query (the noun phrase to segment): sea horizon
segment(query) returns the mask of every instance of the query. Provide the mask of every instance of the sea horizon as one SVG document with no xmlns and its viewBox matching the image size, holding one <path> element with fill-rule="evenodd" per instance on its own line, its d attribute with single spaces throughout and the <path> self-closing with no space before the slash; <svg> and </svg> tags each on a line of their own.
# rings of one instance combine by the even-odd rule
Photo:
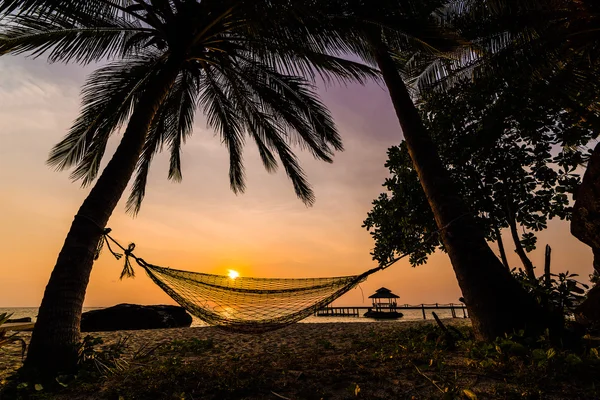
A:
<svg viewBox="0 0 600 400">
<path fill-rule="evenodd" d="M 359 317 L 324 317 L 310 316 L 298 322 L 301 323 L 364 323 L 369 322 L 392 323 L 401 323 L 404 321 L 410 321 L 423 320 L 422 310 L 400 310 L 403 314 L 402 318 L 395 320 L 377 320 L 363 317 L 364 311 L 363 309 Z M 8 312 L 13 314 L 11 319 L 31 317 L 33 322 L 35 321 L 39 307 L 0 307 L 0 313 Z M 208 327 L 210 325 L 192 315 L 192 323 L 190 327 Z M 451 310 L 440 309 L 435 312 L 441 319 L 452 318 Z M 84 307 L 83 312 L 111 307 Z M 431 309 L 427 313 L 427 320 L 433 320 L 431 313 Z M 462 313 L 457 313 L 457 319 L 463 319 Z"/>
</svg>

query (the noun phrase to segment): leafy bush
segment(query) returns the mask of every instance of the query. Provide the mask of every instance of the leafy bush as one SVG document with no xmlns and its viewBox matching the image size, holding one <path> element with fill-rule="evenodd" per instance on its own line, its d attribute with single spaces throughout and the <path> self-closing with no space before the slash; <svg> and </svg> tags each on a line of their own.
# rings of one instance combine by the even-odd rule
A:
<svg viewBox="0 0 600 400">
<path fill-rule="evenodd" d="M 571 371 L 575 372 L 583 365 L 587 368 L 600 367 L 600 357 L 597 347 L 585 346 L 576 351 L 558 346 L 550 340 L 548 332 L 538 338 L 526 337 L 523 331 L 510 335 L 506 335 L 491 342 L 479 342 L 467 341 L 463 345 L 468 357 L 468 364 L 486 368 L 519 368 L 526 371 L 548 375 L 565 374 Z"/>
<path fill-rule="evenodd" d="M 550 275 L 551 279 L 547 282 L 544 276 L 535 279 L 529 278 L 523 270 L 517 271 L 513 269 L 513 275 L 522 285 L 536 300 L 540 304 L 559 314 L 565 318 L 573 313 L 574 309 L 581 303 L 589 286 L 580 282 L 575 279 L 579 274 L 571 274 L 568 272 Z"/>
</svg>

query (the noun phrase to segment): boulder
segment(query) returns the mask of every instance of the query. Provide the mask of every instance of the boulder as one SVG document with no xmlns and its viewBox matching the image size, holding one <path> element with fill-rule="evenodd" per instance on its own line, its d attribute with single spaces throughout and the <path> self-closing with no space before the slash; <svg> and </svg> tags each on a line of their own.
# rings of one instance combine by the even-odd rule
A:
<svg viewBox="0 0 600 400">
<path fill-rule="evenodd" d="M 129 330 L 155 329 L 185 327 L 189 327 L 192 322 L 192 318 L 183 307 L 164 305 L 158 305 L 146 306 L 130 304 L 120 304 L 115 306 L 103 309 L 89 311 L 82 314 L 81 325 L 81 331 L 85 332 Z"/>
</svg>

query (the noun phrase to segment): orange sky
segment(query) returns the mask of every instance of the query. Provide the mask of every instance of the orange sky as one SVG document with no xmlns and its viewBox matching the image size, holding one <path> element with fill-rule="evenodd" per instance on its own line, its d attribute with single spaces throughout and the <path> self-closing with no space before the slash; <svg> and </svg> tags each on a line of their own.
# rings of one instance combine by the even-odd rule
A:
<svg viewBox="0 0 600 400">
<path fill-rule="evenodd" d="M 246 276 L 269 277 L 314 277 L 358 274 L 375 265 L 369 254 L 374 243 L 361 225 L 388 172 L 384 167 L 387 147 L 401 142 L 401 133 L 384 89 L 371 84 L 367 87 L 330 88 L 323 91 L 323 98 L 332 111 L 343 136 L 346 151 L 336 155 L 334 165 L 317 162 L 304 153 L 301 158 L 317 195 L 316 206 L 307 209 L 294 195 L 292 186 L 283 173 L 270 175 L 264 171 L 254 148 L 249 145 L 245 154 L 248 179 L 247 194 L 236 196 L 230 191 L 227 176 L 227 153 L 201 117 L 197 119 L 193 136 L 184 149 L 184 180 L 180 185 L 166 181 L 168 159 L 159 156 L 154 163 L 142 212 L 134 219 L 124 213 L 124 200 L 115 211 L 109 224 L 118 240 L 137 242 L 136 254 L 154 264 L 203 272 L 224 274 L 232 268 Z M 67 172 L 57 173 L 44 164 L 49 150 L 63 136 L 77 114 L 79 103 L 79 88 L 90 69 L 52 65 L 20 57 L 0 59 L 0 250 L 0 307 L 37 306 L 72 218 L 88 191 L 69 181 Z M 402 303 L 457 302 L 460 293 L 446 254 L 436 254 L 425 267 L 411 268 L 405 260 L 374 276 L 344 297 L 335 304 L 360 305 L 376 289 L 384 285 L 400 295 Z M 94 266 L 85 306 L 107 306 L 122 302 L 146 304 L 171 303 L 170 299 L 141 272 L 136 279 L 118 281 L 121 265 L 106 252 Z M 591 271 L 591 250 L 568 234 L 568 224 L 554 221 L 550 229 L 539 236 L 540 249 L 531 256 L 535 264 L 543 265 L 543 244 L 548 243 L 553 247 L 553 269 L 580 273 L 585 279 Z M 517 258 L 510 254 L 515 266 Z"/>
</svg>

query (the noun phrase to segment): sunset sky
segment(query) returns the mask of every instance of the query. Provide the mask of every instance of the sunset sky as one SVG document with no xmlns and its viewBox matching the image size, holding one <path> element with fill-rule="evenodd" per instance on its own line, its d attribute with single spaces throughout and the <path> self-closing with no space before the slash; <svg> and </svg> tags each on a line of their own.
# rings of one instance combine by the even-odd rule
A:
<svg viewBox="0 0 600 400">
<path fill-rule="evenodd" d="M 330 108 L 341 132 L 346 150 L 336 155 L 333 165 L 315 161 L 307 154 L 301 154 L 303 165 L 315 190 L 318 202 L 309 209 L 295 197 L 292 186 L 283 172 L 271 175 L 264 170 L 254 146 L 249 145 L 245 153 L 248 181 L 246 194 L 237 196 L 229 190 L 227 152 L 201 116 L 197 117 L 193 136 L 184 148 L 182 184 L 167 181 L 168 159 L 162 156 L 155 159 L 141 213 L 135 219 L 124 213 L 125 195 L 109 223 L 117 240 L 136 242 L 136 253 L 153 264 L 201 272 L 224 274 L 231 268 L 244 276 L 269 277 L 315 277 L 359 274 L 375 265 L 369 254 L 374 244 L 369 234 L 361 225 L 387 174 L 384 167 L 387 147 L 400 143 L 402 135 L 385 90 L 374 84 L 368 86 L 330 87 L 321 91 L 323 99 Z M 0 307 L 38 306 L 51 271 L 74 214 L 89 191 L 70 181 L 68 172 L 57 172 L 46 166 L 45 161 L 50 148 L 63 137 L 78 112 L 80 87 L 91 67 L 48 65 L 44 61 L 4 56 L 0 61 Z M 372 277 L 335 303 L 342 305 L 362 305 L 376 288 L 386 286 L 401 296 L 399 303 L 457 302 L 460 294 L 449 260 L 445 254 L 436 254 L 425 267 L 411 268 L 405 260 Z M 94 267 L 85 302 L 85 306 L 108 306 L 124 302 L 144 304 L 173 303 L 170 299 L 140 271 L 136 279 L 118 280 L 122 264 L 105 251 Z M 553 248 L 553 270 L 577 272 L 586 280 L 591 271 L 592 252 L 569 234 L 567 222 L 553 222 L 550 229 L 539 236 L 539 248 L 531 257 L 535 265 L 543 265 L 543 246 L 548 242 Z M 514 266 L 519 265 L 510 245 L 509 252 Z M 116 135 L 109 150 L 113 150 L 120 136 Z"/>
</svg>

